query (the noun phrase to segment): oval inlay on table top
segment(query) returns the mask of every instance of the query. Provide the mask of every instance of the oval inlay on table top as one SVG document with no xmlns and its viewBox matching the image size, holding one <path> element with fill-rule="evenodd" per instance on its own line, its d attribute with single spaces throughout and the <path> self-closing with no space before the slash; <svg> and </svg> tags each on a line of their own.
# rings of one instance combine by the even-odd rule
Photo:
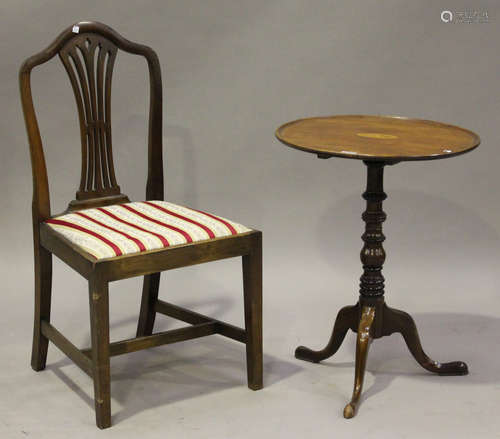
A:
<svg viewBox="0 0 500 439">
<path fill-rule="evenodd" d="M 289 146 L 317 154 L 369 160 L 403 161 L 408 160 L 426 160 L 450 157 L 470 151 L 479 145 L 480 139 L 478 135 L 471 131 L 459 127 L 438 122 L 419 119 L 412 119 L 395 116 L 340 115 L 342 116 L 316 117 L 296 120 L 282 125 L 276 132 L 276 136 L 280 141 Z"/>
</svg>

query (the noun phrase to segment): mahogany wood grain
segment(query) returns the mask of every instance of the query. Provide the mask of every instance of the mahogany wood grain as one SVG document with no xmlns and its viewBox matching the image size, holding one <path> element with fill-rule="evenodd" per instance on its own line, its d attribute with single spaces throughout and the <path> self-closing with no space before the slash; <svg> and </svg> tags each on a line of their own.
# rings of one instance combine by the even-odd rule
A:
<svg viewBox="0 0 500 439">
<path fill-rule="evenodd" d="M 48 181 L 44 152 L 31 91 L 31 74 L 33 69 L 58 55 L 69 76 L 79 116 L 82 160 L 79 187 L 67 210 L 77 210 L 126 202 L 129 198 L 122 193 L 116 179 L 113 161 L 111 129 L 111 85 L 114 61 L 121 51 L 144 57 L 148 64 L 150 88 L 146 194 L 146 200 L 163 200 L 162 89 L 160 65 L 156 53 L 149 47 L 129 41 L 104 24 L 93 22 L 79 22 L 63 31 L 49 46 L 23 63 L 19 74 L 21 99 L 28 137 L 33 178 L 32 220 L 35 264 L 35 306 L 32 356 L 31 363 L 34 370 L 39 371 L 45 368 L 49 340 L 53 343 L 94 379 L 96 423 L 100 429 L 111 426 L 110 380 L 110 356 L 203 336 L 217 334 L 245 343 L 247 347 L 248 386 L 255 390 L 262 387 L 262 236 L 256 229 L 247 233 L 107 259 L 98 260 L 47 226 L 44 221 L 54 216 L 51 211 Z M 166 270 L 223 259 L 242 256 L 243 263 L 245 318 L 245 329 L 240 328 L 163 302 L 158 299 L 160 273 Z M 50 324 L 52 265 L 52 253 L 88 280 L 92 347 L 81 351 Z M 145 276 L 136 338 L 109 343 L 109 282 L 135 276 Z M 156 313 L 175 314 L 182 320 L 196 320 L 192 327 L 152 334 Z"/>
<path fill-rule="evenodd" d="M 50 322 L 51 306 L 52 268 L 52 254 L 46 249 L 39 245 L 39 238 L 35 237 L 35 262 L 34 266 L 35 270 L 35 307 L 33 331 L 33 339 L 31 365 L 34 371 L 39 371 L 45 369 L 48 349 L 48 339 L 42 330 L 42 326 L 43 322 Z M 36 231 L 35 236 L 40 236 Z"/>
<path fill-rule="evenodd" d="M 158 301 L 161 272 L 149 274 L 144 276 L 143 283 L 143 288 L 141 302 L 141 306 L 136 334 L 137 337 L 151 335 L 153 331 L 156 314 L 155 305 Z"/>
<path fill-rule="evenodd" d="M 313 350 L 304 346 L 297 347 L 295 351 L 295 358 L 316 363 L 326 359 L 334 355 L 340 347 L 349 329 L 356 331 L 360 313 L 359 305 L 357 304 L 353 306 L 345 306 L 338 312 L 332 332 L 330 340 L 324 348 L 320 350 Z"/>
<path fill-rule="evenodd" d="M 348 419 L 353 417 L 356 413 L 362 391 L 367 360 L 368 352 L 372 339 L 372 328 L 375 317 L 375 307 L 364 306 L 361 312 L 361 316 L 357 333 L 356 353 L 355 374 L 353 394 L 350 402 L 344 407 L 344 417 Z"/>
<path fill-rule="evenodd" d="M 102 278 L 99 274 L 94 274 L 89 282 L 89 300 L 92 355 L 95 409 L 97 426 L 102 429 L 111 427 L 110 375 L 109 305 L 109 291 L 108 282 Z"/>
<path fill-rule="evenodd" d="M 163 200 L 162 119 L 162 86 L 160 66 L 157 55 L 151 48 L 128 40 L 106 25 L 95 22 L 78 22 L 63 31 L 47 48 L 25 60 L 20 69 L 19 75 L 22 107 L 24 113 L 30 148 L 33 176 L 33 212 L 38 222 L 51 217 L 49 189 L 43 146 L 31 92 L 31 74 L 33 69 L 59 55 L 68 73 L 75 96 L 80 123 L 80 131 L 82 147 L 82 160 L 80 184 L 76 197 L 69 205 L 69 210 L 73 210 L 119 203 L 129 200 L 126 195 L 120 194 L 115 180 L 111 146 L 111 131 L 110 100 L 112 68 L 117 49 L 144 57 L 147 61 L 150 82 L 148 148 L 148 172 L 146 192 L 147 199 Z M 97 52 L 110 54 L 108 59 L 102 56 L 98 58 L 96 67 L 92 56 Z M 106 184 L 102 179 L 103 171 L 108 177 Z M 105 75 L 104 85 L 101 80 L 101 75 Z M 106 63 L 106 74 L 102 72 Z M 100 84 L 96 88 L 96 80 Z"/>
<path fill-rule="evenodd" d="M 247 343 L 247 331 L 233 325 L 195 312 L 162 300 L 157 300 L 155 307 L 156 312 L 191 324 L 196 325 L 204 323 L 214 322 L 216 333 L 240 342 L 243 343 Z"/>
<path fill-rule="evenodd" d="M 242 261 L 244 292 L 244 302 L 245 324 L 247 338 L 246 343 L 248 387 L 254 390 L 260 390 L 263 386 L 263 357 L 262 310 L 263 303 L 262 292 L 262 239 L 261 235 L 256 235 L 252 237 L 254 242 L 252 250 L 249 254 L 243 256 Z"/>
<path fill-rule="evenodd" d="M 392 116 L 347 115 L 343 116 L 317 117 L 296 120 L 283 125 L 277 129 L 276 136 L 280 141 L 291 147 L 318 154 L 323 158 L 335 156 L 365 160 L 380 160 L 388 162 L 437 159 L 450 157 L 470 151 L 479 145 L 480 139 L 478 135 L 470 131 L 457 126 L 432 121 Z"/>
<path fill-rule="evenodd" d="M 208 322 L 186 327 L 160 332 L 153 335 L 132 338 L 111 343 L 109 346 L 110 356 L 115 356 L 160 346 L 198 338 L 210 335 L 217 334 L 217 325 L 213 320 Z M 91 356 L 92 350 L 90 349 L 81 350 L 82 354 Z"/>
<path fill-rule="evenodd" d="M 93 364 L 90 357 L 87 356 L 75 346 L 61 333 L 47 321 L 43 320 L 41 326 L 43 334 L 59 349 L 87 374 L 91 377 L 93 376 Z"/>
<path fill-rule="evenodd" d="M 356 305 L 342 308 L 339 312 L 328 344 L 322 350 L 314 350 L 300 345 L 295 352 L 296 358 L 313 362 L 325 360 L 337 352 L 349 328 L 358 333 L 357 340 L 355 378 L 352 399 L 344 408 L 344 418 L 352 418 L 356 413 L 360 400 L 369 345 L 372 340 L 398 332 L 402 335 L 412 355 L 424 369 L 440 375 L 466 375 L 468 371 L 467 365 L 461 361 L 442 363 L 433 360 L 423 351 L 415 323 L 409 314 L 388 307 L 385 303 L 385 284 L 382 269 L 386 256 L 383 244 L 385 237 L 381 228 L 386 218 L 382 205 L 387 196 L 383 190 L 384 167 L 405 160 L 423 160 L 452 157 L 470 151 L 479 145 L 479 136 L 462 128 L 430 121 L 378 116 L 334 116 L 330 117 L 303 119 L 283 125 L 276 132 L 277 138 L 288 146 L 317 154 L 319 158 L 339 157 L 361 159 L 367 167 L 367 184 L 363 197 L 366 201 L 366 208 L 362 215 L 366 230 L 362 236 L 363 246 L 360 255 L 363 271 L 360 281 L 359 300 Z"/>
</svg>

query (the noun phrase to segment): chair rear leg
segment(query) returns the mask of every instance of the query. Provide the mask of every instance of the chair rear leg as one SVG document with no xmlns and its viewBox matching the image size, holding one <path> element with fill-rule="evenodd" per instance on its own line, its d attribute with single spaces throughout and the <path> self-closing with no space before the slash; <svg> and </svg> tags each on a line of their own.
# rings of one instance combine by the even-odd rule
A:
<svg viewBox="0 0 500 439">
<path fill-rule="evenodd" d="M 246 341 L 246 357 L 247 365 L 248 387 L 253 390 L 260 390 L 263 386 L 263 362 L 262 331 L 262 235 L 260 232 L 253 235 L 254 242 L 251 253 L 242 257 L 244 293 L 245 324 L 247 340 Z"/>
<path fill-rule="evenodd" d="M 136 337 L 151 335 L 153 330 L 156 314 L 155 307 L 158 297 L 160 278 L 160 273 L 155 273 L 144 276 L 141 305 Z"/>
<path fill-rule="evenodd" d="M 31 366 L 36 372 L 45 369 L 49 340 L 41 333 L 41 320 L 50 321 L 51 299 L 52 269 L 52 254 L 35 241 L 35 253 L 34 257 L 35 271 L 35 293 L 34 324 L 32 350 Z"/>
<path fill-rule="evenodd" d="M 96 418 L 96 423 L 99 428 L 103 429 L 111 426 L 110 382 L 110 364 L 109 341 L 109 304 L 108 283 L 96 278 L 92 278 L 89 282 L 90 319 L 91 325 L 92 353 L 95 406 Z"/>
</svg>

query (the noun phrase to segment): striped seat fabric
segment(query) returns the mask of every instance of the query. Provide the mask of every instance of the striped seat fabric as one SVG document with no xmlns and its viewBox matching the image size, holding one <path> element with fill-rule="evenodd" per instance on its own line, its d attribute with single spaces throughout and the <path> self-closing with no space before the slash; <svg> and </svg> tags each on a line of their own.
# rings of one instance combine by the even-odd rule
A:
<svg viewBox="0 0 500 439">
<path fill-rule="evenodd" d="M 226 219 L 204 212 L 163 201 L 142 201 L 82 210 L 62 215 L 45 221 L 51 228 L 75 245 L 99 260 L 106 258 L 126 255 L 163 248 L 249 232 L 249 228 Z"/>
</svg>

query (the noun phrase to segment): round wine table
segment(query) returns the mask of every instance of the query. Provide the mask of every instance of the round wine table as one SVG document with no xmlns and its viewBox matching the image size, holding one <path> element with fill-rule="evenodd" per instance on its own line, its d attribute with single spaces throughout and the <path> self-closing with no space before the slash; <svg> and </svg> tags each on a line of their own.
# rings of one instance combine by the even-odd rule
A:
<svg viewBox="0 0 500 439">
<path fill-rule="evenodd" d="M 300 345 L 295 352 L 296 358 L 317 363 L 335 354 L 349 329 L 357 333 L 354 389 L 351 401 L 346 405 L 343 414 L 346 419 L 355 415 L 362 389 L 368 349 L 372 340 L 395 333 L 401 333 L 414 359 L 426 370 L 442 375 L 466 375 L 468 371 L 467 365 L 460 361 L 441 363 L 433 360 L 425 354 L 421 345 L 416 326 L 411 316 L 405 312 L 387 307 L 384 298 L 384 278 L 381 271 L 386 256 L 382 244 L 385 238 L 381 228 L 386 216 L 381 206 L 386 196 L 383 189 L 383 167 L 403 161 L 432 160 L 448 158 L 471 151 L 480 144 L 479 135 L 459 127 L 431 121 L 398 117 L 354 115 L 341 116 L 306 118 L 284 124 L 276 132 L 276 137 L 287 146 L 316 154 L 320 158 L 338 157 L 362 160 L 367 167 L 367 187 L 362 196 L 366 201 L 366 211 L 361 215 L 366 227 L 362 238 L 364 245 L 360 253 L 364 272 L 360 279 L 359 299 L 356 305 L 343 307 L 338 313 L 329 342 L 322 350 L 313 350 Z"/>
</svg>

